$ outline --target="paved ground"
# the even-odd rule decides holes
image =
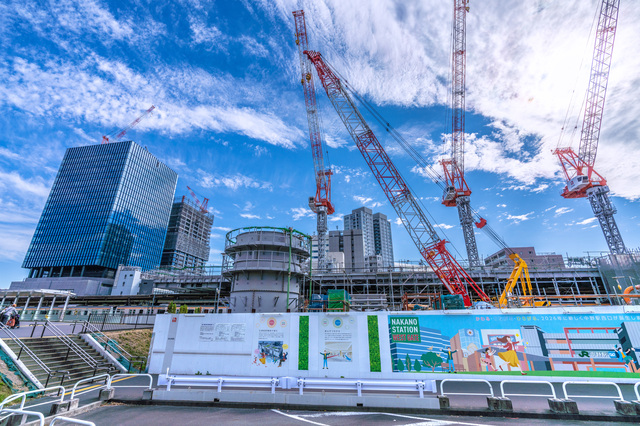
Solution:
[[[313,424],[323,426],[353,426],[366,424],[385,425],[439,426],[452,425],[475,425],[479,426],[492,425],[512,425],[516,423],[529,426],[556,425],[579,426],[593,426],[597,424],[593,422],[526,419],[446,416],[353,412],[323,412],[225,408],[209,407],[145,406],[108,405],[78,416],[78,419],[91,421],[98,425],[144,425],[151,424],[155,426],[174,425],[186,426],[191,425],[240,425],[257,424],[261,426],[304,425]],[[607,425],[628,425],[629,423],[608,422]]]

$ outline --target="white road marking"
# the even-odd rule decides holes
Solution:
[[[400,414],[376,412],[323,412],[325,413],[302,414],[294,416],[300,420],[305,420],[304,418],[336,417],[345,416],[372,415],[381,415],[404,418],[422,421],[420,422],[402,425],[405,426],[438,426],[453,425],[476,426],[488,426],[490,425],[455,421],[441,420]]]
[[[316,422],[302,418],[300,416],[284,413],[278,410],[274,409],[271,410],[271,411],[293,419],[321,426],[330,426],[325,424]]]

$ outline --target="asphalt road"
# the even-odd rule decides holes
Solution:
[[[75,417],[78,419],[91,421],[98,425],[152,425],[156,426],[225,425],[249,425],[253,424],[262,426],[303,425],[313,424],[323,426],[359,426],[364,424],[387,425],[437,426],[454,425],[483,426],[494,425],[512,425],[516,423],[529,426],[556,425],[577,426],[593,426],[599,423],[583,421],[563,421],[557,420],[472,417],[356,412],[299,411],[205,407],[108,405]],[[630,423],[607,422],[607,425],[627,425]]]

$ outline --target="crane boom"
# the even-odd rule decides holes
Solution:
[[[467,291],[467,286],[471,287],[482,300],[489,302],[489,298],[458,263],[445,247],[446,242],[440,238],[435,229],[428,220],[400,174],[366,122],[339,79],[318,52],[304,51],[315,67],[319,78],[330,100],[394,209],[397,213],[419,251],[450,293],[462,295],[466,307],[471,305],[471,299]]]
[[[192,189],[188,186],[186,187],[189,191],[197,206],[198,206],[202,213],[208,213],[208,198],[204,198],[202,203],[201,203]]]
[[[559,158],[567,183],[561,194],[564,198],[588,198],[594,214],[598,219],[610,251],[614,254],[621,254],[626,252],[626,248],[614,217],[616,210],[609,198],[609,189],[605,178],[596,172],[594,168],[601,127],[618,18],[619,6],[619,0],[602,0],[595,38],[594,52],[592,61],[579,149],[577,155],[571,147],[555,149],[554,153]]]
[[[311,209],[317,216],[318,250],[318,268],[325,269],[328,265],[327,253],[328,241],[327,230],[328,232],[327,215],[333,214],[335,210],[331,202],[331,178],[332,172],[329,168],[325,168],[323,155],[324,149],[316,99],[316,94],[311,64],[303,52],[308,50],[308,42],[305,19],[303,10],[293,11],[296,33],[296,42],[299,54],[301,74],[301,82],[304,92],[310,142],[314,166],[316,186],[316,192],[315,197],[309,197],[309,205]]]
[[[468,259],[471,267],[481,267],[474,230],[474,223],[470,200],[471,191],[464,177],[465,111],[466,48],[466,15],[469,10],[468,5],[469,0],[454,0],[452,39],[452,121],[451,158],[442,161],[446,183],[446,186],[441,203],[449,207],[457,206],[459,219],[463,232]]]
[[[110,142],[109,138],[115,135],[115,139],[118,140],[122,138],[129,130],[138,124],[138,123],[155,109],[154,104],[149,108],[145,112],[124,128],[118,131],[114,132],[109,135],[103,136],[102,141],[102,145]]]

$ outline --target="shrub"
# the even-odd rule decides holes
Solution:
[[[185,304],[184,304],[180,306],[179,312],[180,314],[184,314],[188,313],[188,306]]]
[[[177,309],[177,306],[175,302],[173,301],[171,301],[168,306],[167,311],[168,313],[175,314]]]
[[[201,307],[196,307],[194,311],[197,315],[198,314],[202,313],[203,308]]]

